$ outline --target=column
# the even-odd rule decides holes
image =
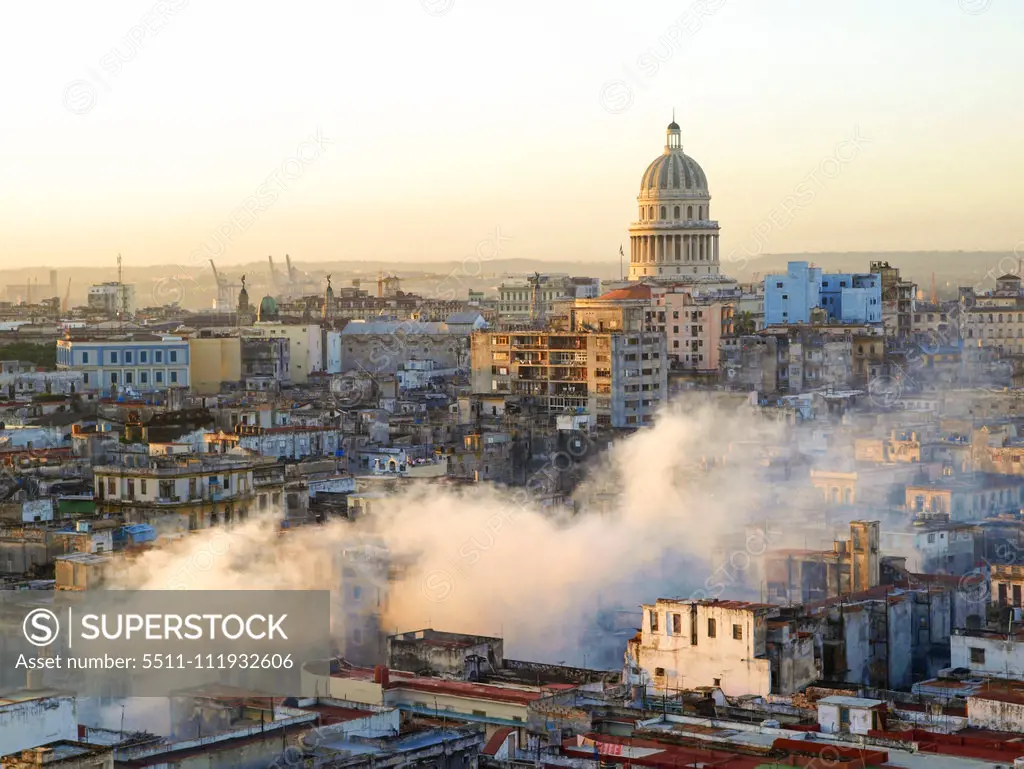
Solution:
[[[713,237],[714,243],[714,260],[717,264],[720,260],[719,245],[719,235],[715,234]]]

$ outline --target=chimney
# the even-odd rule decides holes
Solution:
[[[383,689],[389,688],[389,670],[387,666],[383,665],[376,665],[374,668],[374,683],[380,684]]]

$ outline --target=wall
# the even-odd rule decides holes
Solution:
[[[949,664],[953,667],[967,667],[975,674],[1020,680],[1024,680],[1024,642],[1017,639],[1006,640],[1005,637],[956,634],[950,638],[951,659]],[[984,655],[984,661],[971,661],[971,648],[981,650]]]
[[[972,696],[967,699],[968,721],[970,726],[976,728],[1019,733],[1024,731],[1024,703],[1007,702],[993,699],[987,699],[983,696]]]
[[[78,730],[76,704],[72,695],[60,695],[0,705],[0,755],[5,755],[59,740],[78,740]]]
[[[223,382],[238,382],[242,379],[241,366],[241,340],[237,337],[195,338],[189,340],[191,363],[191,387],[198,394],[207,395],[218,394]]]

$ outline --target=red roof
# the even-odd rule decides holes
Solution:
[[[630,300],[650,299],[652,294],[650,286],[641,284],[634,286],[614,290],[597,297],[601,300],[616,301]]]
[[[514,730],[512,727],[502,727],[497,730],[488,741],[482,750],[482,754],[490,756],[495,756],[508,737]]]
[[[526,705],[542,698],[542,692],[532,691],[482,684],[417,677],[405,678],[391,677],[390,688],[398,688],[434,694],[488,700],[522,705]]]

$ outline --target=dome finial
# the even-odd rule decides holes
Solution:
[[[680,126],[675,122],[675,108],[672,109],[672,121],[667,128],[667,134],[666,153],[682,149]]]

